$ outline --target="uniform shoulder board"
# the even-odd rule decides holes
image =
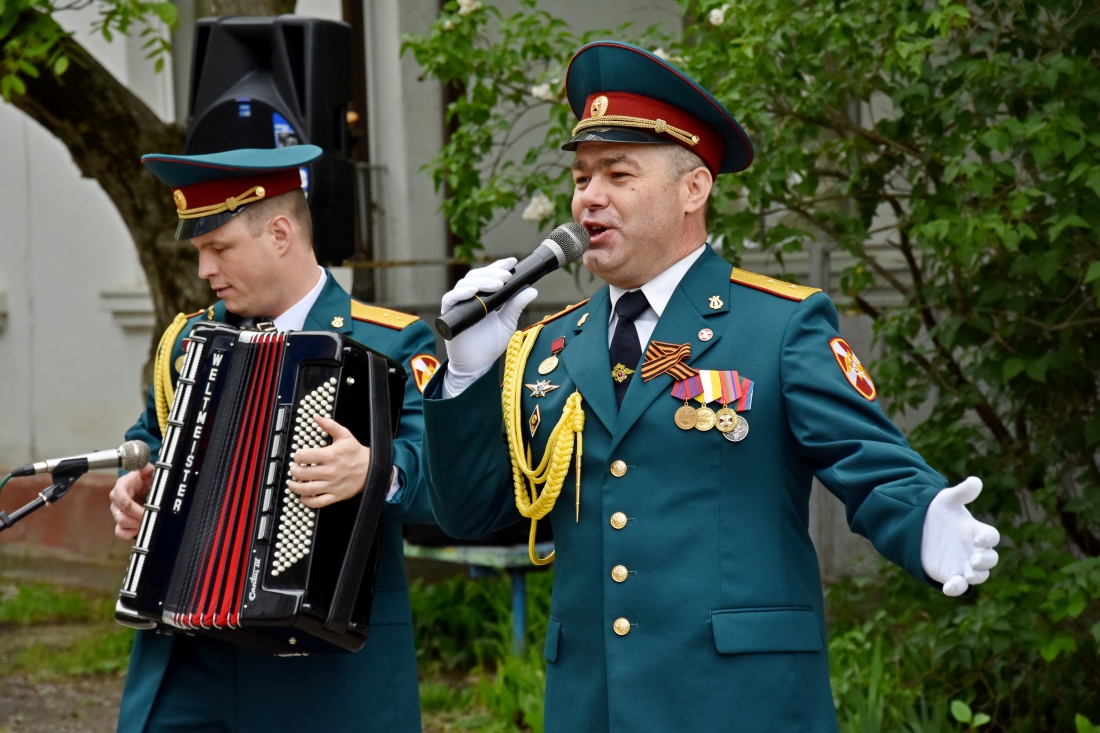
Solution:
[[[401,330],[421,319],[417,316],[390,309],[368,305],[352,299],[350,312],[353,320],[367,322],[397,330]]]
[[[763,275],[747,271],[734,267],[731,274],[730,281],[786,299],[800,302],[812,295],[822,291],[818,288],[804,286],[779,280]]]
[[[547,324],[580,308],[589,302],[589,299],[585,299],[579,303],[569,306],[561,311],[545,317],[541,320],[523,329],[525,331],[535,327],[535,326]]]

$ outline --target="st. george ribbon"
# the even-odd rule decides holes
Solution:
[[[477,323],[489,313],[508,301],[513,295],[532,284],[545,275],[577,260],[587,251],[590,243],[589,233],[584,226],[572,222],[556,227],[531,254],[518,263],[513,270],[513,277],[494,293],[479,292],[469,299],[459,302],[435,321],[435,329],[445,340],[450,340]]]

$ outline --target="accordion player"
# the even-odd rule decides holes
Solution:
[[[400,365],[338,333],[305,331],[284,333],[242,330],[219,323],[200,323],[191,332],[146,507],[116,608],[116,620],[131,627],[203,634],[268,653],[287,656],[359,650],[366,641],[377,558],[378,520],[389,487],[406,374]],[[307,508],[287,486],[292,455],[300,448],[326,445],[330,441],[313,417],[332,417],[372,451],[365,489],[355,497],[318,509]]]

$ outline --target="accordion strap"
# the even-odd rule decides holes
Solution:
[[[336,584],[333,599],[323,628],[341,634],[348,626],[357,601],[374,541],[383,502],[391,481],[394,457],[394,432],[390,400],[388,365],[385,359],[373,353],[368,353],[370,392],[370,440],[371,458],[366,482],[346,553]]]
[[[171,355],[176,339],[186,326],[189,317],[180,312],[165,331],[157,347],[154,364],[154,401],[161,437],[166,434],[168,417],[174,397],[174,387],[171,376]]]

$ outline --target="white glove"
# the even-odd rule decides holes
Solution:
[[[976,521],[965,506],[977,498],[982,490],[982,481],[976,477],[969,477],[957,486],[944,489],[933,499],[927,511],[922,533],[921,558],[924,571],[929,577],[943,584],[943,593],[948,596],[959,596],[970,586],[982,583],[989,577],[989,570],[998,563],[998,555],[992,548],[998,544],[1000,537],[995,527]]]
[[[493,367],[504,352],[517,326],[520,313],[539,293],[529,287],[514,295],[503,306],[487,314],[483,320],[445,343],[449,362],[443,385],[445,398],[456,397]],[[445,313],[457,303],[468,299],[478,292],[497,292],[512,276],[511,270],[518,261],[510,257],[498,261],[486,267],[471,270],[442,299],[440,312]]]

